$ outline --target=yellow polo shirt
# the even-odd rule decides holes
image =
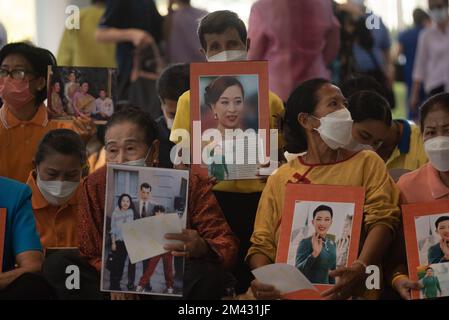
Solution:
[[[406,169],[412,171],[421,167],[428,162],[428,158],[425,152],[423,141],[420,129],[416,124],[412,124],[405,120],[400,120],[403,126],[403,133],[400,142],[393,152],[390,158],[387,162],[386,165],[388,169]]]
[[[212,190],[218,191],[242,193],[247,193],[260,192],[265,188],[265,183],[260,180],[235,180],[231,181],[224,181],[217,183]],[[190,114],[190,91],[186,91],[178,100],[177,109],[172,129],[172,132],[177,129],[184,129],[190,132],[191,125]],[[284,108],[283,102],[278,96],[271,92],[269,92],[270,124],[270,129],[278,129],[277,120],[279,116],[283,112]],[[170,139],[173,143],[178,143],[177,137],[171,134]],[[279,148],[282,148],[283,140],[281,136],[279,136]]]

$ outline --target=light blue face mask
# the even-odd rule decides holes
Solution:
[[[134,160],[122,163],[122,165],[132,166],[139,167],[145,167],[147,166],[146,162],[149,155],[151,153],[152,147],[150,147],[145,157],[137,160]]]

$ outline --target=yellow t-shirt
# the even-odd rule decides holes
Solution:
[[[365,187],[364,222],[362,230],[366,234],[374,225],[385,225],[394,233],[399,224],[400,218],[400,210],[398,206],[400,193],[394,182],[389,175],[383,161],[376,153],[369,151],[358,152],[347,160],[333,164],[312,166],[303,163],[300,158],[291,161],[281,167],[269,178],[260,200],[256,217],[254,229],[251,239],[252,245],[248,252],[247,257],[257,253],[266,255],[274,263],[276,256],[281,217],[283,213],[285,190],[288,181],[297,182],[298,174],[303,177],[303,183],[360,187]]]
[[[261,180],[235,180],[231,181],[224,181],[217,183],[214,187],[215,191],[233,192],[240,193],[247,193],[260,192],[264,189],[265,185]],[[184,129],[190,132],[191,123],[190,118],[190,91],[186,91],[178,100],[177,109],[172,129],[172,132],[177,129]],[[282,101],[278,96],[271,92],[269,92],[270,123],[270,129],[278,129],[277,120],[279,116],[284,110],[284,106]],[[170,141],[177,143],[179,142],[176,136],[172,134],[170,137]],[[281,149],[283,142],[282,137],[279,137],[279,146]]]
[[[115,44],[111,44],[99,43],[95,38],[95,32],[101,19],[105,10],[104,6],[97,5],[93,5],[80,10],[80,28],[71,30],[66,29],[63,34],[57,55],[58,65],[65,66],[94,67],[99,67],[114,68],[116,65],[116,59],[115,54],[116,48]]]
[[[402,138],[398,146],[396,147],[386,165],[388,169],[404,169],[412,171],[418,169],[428,162],[428,158],[425,152],[422,136],[419,127],[414,124],[411,124],[406,121],[401,121],[404,129]]]

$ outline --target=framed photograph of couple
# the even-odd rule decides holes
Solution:
[[[47,103],[49,119],[71,120],[73,116],[78,116],[83,115],[94,119],[97,124],[105,124],[108,119],[112,116],[117,100],[117,78],[116,69],[110,68],[70,67],[55,67],[49,66],[47,84],[47,93],[48,99]]]
[[[215,177],[218,181],[254,179],[258,177],[261,168],[268,156],[266,151],[270,150],[269,139],[269,114],[268,66],[266,61],[247,61],[241,62],[191,63],[191,119],[192,123],[191,138],[192,150],[201,150],[200,159],[193,159],[192,170],[196,173],[211,177]]]
[[[315,292],[309,290],[290,293],[284,298],[288,299],[309,300],[320,299],[320,293],[335,285],[335,278],[330,277],[330,272],[340,267],[350,266],[357,259],[363,218],[363,209],[365,193],[364,188],[356,187],[297,184],[287,184],[286,191],[284,209],[281,222],[276,262],[289,264],[296,267],[316,288]]]
[[[449,200],[440,200],[429,203],[423,203],[404,205],[402,207],[408,266],[410,279],[420,282],[422,289],[412,291],[412,299],[434,299],[442,297],[449,297]]]
[[[164,245],[179,242],[165,239],[166,233],[181,233],[186,226],[187,216],[188,190],[189,172],[184,170],[136,167],[120,165],[108,165],[107,172],[107,187],[104,224],[103,255],[101,275],[101,290],[109,292],[122,292],[153,295],[182,296],[183,290],[184,258],[174,256],[164,249]]]

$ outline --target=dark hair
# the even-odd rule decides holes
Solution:
[[[210,107],[217,102],[225,90],[232,86],[237,86],[241,88],[244,99],[245,93],[242,83],[236,78],[229,76],[220,76],[213,81],[206,87],[204,96],[205,100],[205,104]]]
[[[444,4],[447,8],[449,5],[449,0],[444,0]]]
[[[375,120],[383,122],[389,128],[392,124],[392,115],[390,107],[388,101],[383,97],[375,92],[371,91],[361,91],[352,95],[348,100],[348,108],[355,123],[359,123],[368,120]]]
[[[445,221],[449,221],[449,216],[443,216],[441,217],[440,217],[436,220],[435,225],[436,229],[438,229],[438,225],[443,222]]]
[[[87,162],[87,153],[85,144],[78,134],[71,130],[67,129],[56,129],[48,132],[45,135],[41,140],[38,146],[37,151],[35,155],[35,162],[38,166],[48,156],[56,153],[79,158],[80,164],[83,165]]]
[[[312,79],[303,83],[292,92],[287,102],[285,112],[283,129],[284,127],[284,135],[286,142],[286,150],[291,153],[299,153],[307,150],[307,138],[304,130],[298,121],[298,114],[303,113],[311,114],[315,111],[318,101],[317,92],[326,84],[331,84],[330,81],[323,79]]]
[[[160,97],[163,101],[166,99],[177,101],[181,95],[190,89],[190,69],[189,64],[175,64],[169,66],[163,70],[157,82],[157,91]]]
[[[323,205],[321,205],[317,207],[313,212],[313,219],[315,219],[317,213],[322,211],[326,211],[330,213],[332,219],[333,217],[333,212],[332,208],[328,207],[330,206]]]
[[[340,87],[343,95],[347,98],[358,92],[363,91],[371,91],[375,92],[383,97],[388,101],[386,92],[384,88],[374,77],[366,75],[358,74],[353,74],[350,78],[343,82],[343,83]]]
[[[425,22],[428,21],[432,20],[431,19],[427,12],[420,8],[416,8],[413,12],[413,19],[415,26],[422,27],[423,27]]]
[[[153,209],[153,214],[155,214],[157,212],[161,212],[165,213],[165,207],[161,205],[155,205]]]
[[[432,267],[428,267],[424,270],[427,272],[428,270],[432,270],[433,272],[433,268]]]
[[[107,123],[105,129],[105,134],[109,129],[115,125],[123,123],[128,122],[132,123],[136,125],[144,132],[145,136],[145,142],[147,146],[151,146],[152,144],[158,137],[157,125],[151,117],[151,115],[142,109],[130,106],[123,107],[118,111],[114,112],[110,119]]]
[[[217,11],[210,13],[201,19],[198,30],[198,36],[201,44],[204,50],[207,50],[207,44],[205,40],[205,34],[219,34],[224,33],[227,29],[232,28],[236,29],[239,34],[241,40],[245,45],[247,38],[247,32],[246,27],[244,23],[237,14],[231,11],[227,10]]]
[[[355,24],[354,37],[356,42],[364,49],[369,52],[372,51],[373,48],[375,44],[375,40],[371,31],[367,27],[366,19],[367,19],[365,15],[364,15],[358,19]]]
[[[145,189],[150,189],[150,193],[152,189],[151,185],[145,182],[140,185],[140,190]]]
[[[52,53],[48,50],[25,43],[21,42],[17,43],[11,43],[4,46],[0,51],[0,64],[2,64],[4,60],[7,56],[15,54],[23,56],[31,65],[36,76],[44,78],[46,82],[47,80],[48,65],[55,66],[57,65],[56,59]],[[38,106],[47,98],[47,83],[43,89],[36,93],[35,101],[35,105]]]
[[[128,197],[130,201],[130,209],[133,209],[133,205],[132,198],[129,194],[124,194],[120,195],[120,196],[118,200],[118,205],[119,209],[122,209],[121,204],[121,202],[124,197]]]
[[[448,112],[449,112],[449,93],[440,93],[433,96],[426,100],[420,108],[420,125],[422,133],[424,130],[424,124],[425,120],[432,109],[437,106],[443,108]]]

